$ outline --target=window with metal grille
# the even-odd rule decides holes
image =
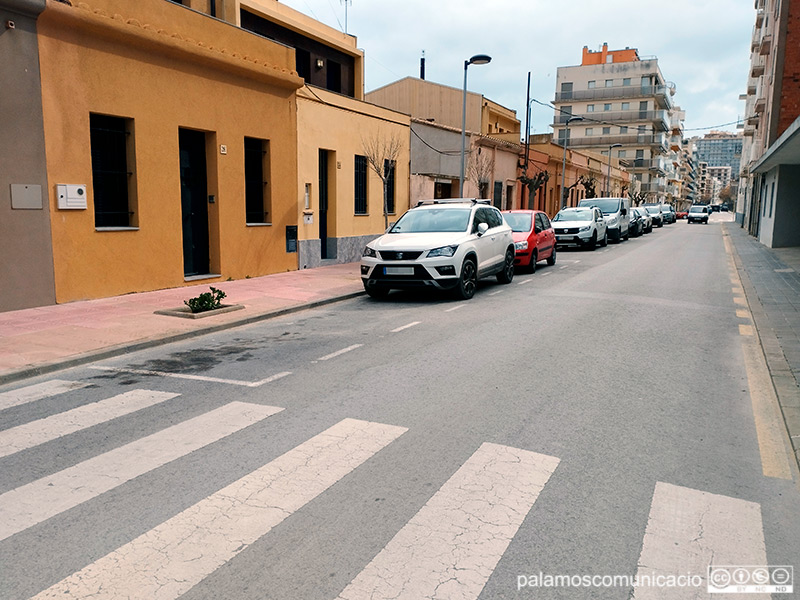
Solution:
[[[269,162],[269,141],[260,139],[244,137],[244,165],[246,222],[254,224],[271,223],[271,212],[269,188],[269,183],[266,176]]]
[[[354,206],[355,214],[359,215],[363,215],[367,214],[367,160],[365,156],[355,155],[354,178]]]
[[[130,200],[130,173],[128,168],[129,154],[129,133],[132,128],[132,120],[106,115],[90,114],[90,136],[95,218],[95,227],[132,227],[132,213]]]
[[[384,173],[387,178],[386,189],[387,199],[386,197],[387,214],[393,214],[396,212],[395,205],[395,179],[396,161],[384,160]]]

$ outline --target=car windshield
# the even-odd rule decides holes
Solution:
[[[694,213],[700,213],[704,212],[704,207],[696,206],[692,206],[689,211],[689,212]]]
[[[469,224],[471,208],[443,208],[437,209],[408,210],[390,230],[389,233],[413,233],[436,232],[461,232],[466,231]]]
[[[582,204],[585,204],[598,207],[602,211],[604,215],[615,213],[619,211],[620,205],[620,200],[615,198],[608,199],[593,199],[589,201],[582,201]]]
[[[648,213],[652,214],[656,214],[660,212],[660,206],[656,205],[654,206],[649,206],[645,207]]]
[[[561,211],[554,217],[553,221],[591,221],[593,218],[593,211],[590,209],[573,209]]]
[[[504,213],[503,215],[507,224],[511,227],[513,232],[527,232],[531,231],[532,225],[532,214],[526,213]]]

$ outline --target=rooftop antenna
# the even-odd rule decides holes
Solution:
[[[345,21],[344,33],[347,34],[348,32],[348,5],[352,4],[352,0],[340,0],[340,2],[344,5],[345,19],[344,23]]]

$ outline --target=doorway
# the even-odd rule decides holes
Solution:
[[[179,145],[182,219],[184,275],[188,277],[209,273],[209,236],[206,151],[206,137],[204,132],[179,128]]]

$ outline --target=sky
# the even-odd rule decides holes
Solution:
[[[580,65],[583,47],[598,51],[606,41],[610,49],[637,48],[641,57],[657,56],[664,79],[677,85],[674,103],[686,111],[685,136],[703,135],[713,129],[736,131],[735,125],[714,127],[743,118],[744,104],[738,96],[746,91],[750,44],[755,17],[753,0],[671,0],[663,3],[625,0],[348,0],[346,8],[344,0],[280,0],[281,2],[340,31],[345,31],[345,8],[347,33],[357,36],[358,45],[365,53],[365,87],[367,92],[408,76],[419,77],[419,62],[425,50],[427,80],[462,89],[464,61],[476,54],[490,54],[492,63],[468,67],[468,89],[516,111],[524,129],[527,75],[531,71],[531,98],[546,104],[554,100],[557,67]],[[531,102],[531,133],[552,133],[553,109]]]

